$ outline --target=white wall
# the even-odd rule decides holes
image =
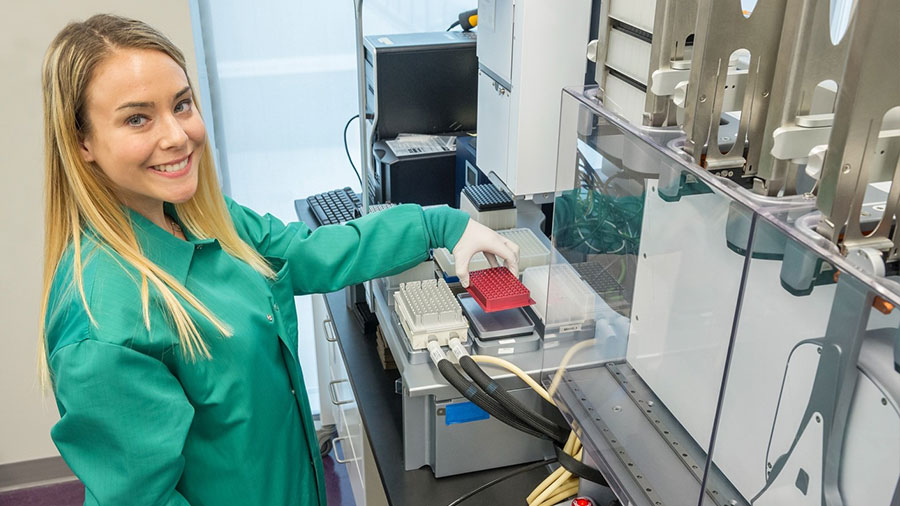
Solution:
[[[42,97],[40,91],[40,67],[44,52],[55,34],[69,21],[82,20],[93,14],[107,12],[141,19],[165,33],[186,54],[194,83],[198,83],[188,0],[163,0],[151,2],[135,0],[44,0],[37,2],[0,0],[0,130],[0,465],[58,455],[49,435],[49,430],[59,417],[52,395],[42,396],[38,385],[36,369],[36,349],[42,272],[43,214],[42,190],[43,182]]]

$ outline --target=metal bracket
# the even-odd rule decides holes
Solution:
[[[804,158],[814,146],[826,143],[830,134],[833,118],[825,116],[833,111],[835,91],[819,85],[824,81],[830,80],[839,83],[848,57],[849,39],[846,35],[836,44],[832,44],[830,26],[830,3],[817,0],[792,0],[787,3],[784,19],[791,21],[784,24],[769,106],[772,112],[766,120],[762,141],[762,148],[757,161],[748,160],[748,164],[756,163],[759,181],[755,188],[757,192],[773,196],[783,190],[787,194],[795,193],[797,164],[790,162],[794,159]],[[813,98],[825,96],[821,103],[815,103]]]
[[[675,106],[671,97],[674,93],[674,87],[678,82],[685,81],[689,75],[691,52],[688,48],[688,39],[693,36],[697,18],[697,0],[658,0],[655,14],[654,25],[655,31],[651,47],[650,81],[645,103],[644,124],[650,126],[671,126],[676,124]],[[672,93],[665,93],[666,80],[672,84]],[[679,81],[672,83],[675,79]]]
[[[696,33],[693,51],[691,75],[687,91],[684,127],[687,137],[685,148],[701,166],[728,167],[742,167],[745,176],[756,172],[772,87],[787,0],[772,0],[758,3],[749,18],[744,16],[740,0],[699,0]],[[727,152],[721,153],[719,145],[719,120],[722,113],[730,60],[734,52],[742,48],[750,52],[748,75],[736,140]]]
[[[900,157],[900,149],[881,149],[879,145],[885,114],[900,103],[900,64],[897,49],[900,45],[900,32],[896,29],[900,21],[900,4],[894,0],[873,0],[856,4],[855,20],[850,31],[848,56],[835,113],[834,124],[819,183],[817,206],[825,216],[817,228],[819,232],[833,242],[859,247],[870,246],[887,249],[887,261],[900,260],[900,233],[893,229],[894,218],[900,208],[900,171],[896,170]],[[892,184],[882,219],[873,231],[864,234],[860,226],[860,214],[868,183],[879,180],[876,175],[890,174]]]

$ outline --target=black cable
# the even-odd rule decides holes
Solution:
[[[355,166],[349,151],[347,139],[347,131],[349,126],[353,120],[359,118],[359,114],[356,114],[348,120],[344,127],[343,132],[343,142],[345,150],[348,160],[356,175],[358,179],[361,186],[362,186],[362,182],[360,173]]]
[[[518,475],[537,468],[554,463],[558,460],[554,458],[534,463],[502,476],[488,482],[466,493],[447,505],[448,506],[457,506],[467,499],[501,482]]]
[[[444,378],[458,391],[466,398],[495,418],[502,422],[527,434],[553,442],[559,464],[577,477],[585,479],[607,487],[607,483],[599,471],[584,464],[573,457],[565,453],[561,447],[564,443],[559,443],[553,438],[535,429],[512,414],[499,402],[482,391],[472,382],[466,379],[448,359],[444,358],[438,362],[438,369]]]
[[[609,485],[603,476],[598,470],[583,463],[565,452],[558,446],[554,448],[558,461],[563,468],[579,478],[587,480],[602,486],[608,487]]]
[[[498,420],[527,434],[543,439],[550,439],[548,437],[512,415],[495,400],[483,392],[473,383],[464,378],[462,374],[445,358],[438,362],[438,368],[443,377],[466,398]]]
[[[484,372],[470,356],[461,356],[458,363],[473,381],[486,393],[497,401],[510,413],[545,435],[560,445],[565,445],[568,437],[568,431],[557,424],[525,406],[517,399],[512,396],[500,385]]]
[[[320,454],[323,458],[331,452],[333,446],[332,443],[333,439],[337,436],[337,430],[334,424],[324,425],[316,434],[318,441]]]
[[[448,27],[446,31],[449,31],[455,27],[460,25],[460,23],[459,21],[455,21]]]

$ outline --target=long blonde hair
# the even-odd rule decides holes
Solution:
[[[42,75],[45,139],[45,241],[39,355],[42,378],[48,379],[46,321],[50,291],[59,262],[70,243],[74,251],[73,280],[92,325],[97,325],[88,305],[83,282],[82,235],[89,226],[105,245],[140,273],[144,327],[150,329],[149,284],[158,292],[171,318],[185,356],[194,361],[198,357],[210,357],[209,348],[192,319],[176,294],[193,307],[224,336],[231,336],[231,331],[176,279],[145,256],[138,242],[129,217],[99,168],[83,159],[79,151],[80,143],[90,131],[86,108],[86,90],[98,65],[118,49],[146,49],[159,51],[169,56],[188,74],[184,57],[180,50],[162,34],[143,22],[111,15],[96,15],[83,22],[69,24],[54,38],[44,58]],[[242,260],[264,276],[273,277],[274,273],[262,256],[239,237],[231,220],[218,183],[210,148],[206,142],[198,166],[199,177],[197,191],[190,200],[176,206],[179,218],[190,232],[199,238],[216,238],[226,252]]]

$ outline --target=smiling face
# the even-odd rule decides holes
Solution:
[[[142,49],[117,49],[97,67],[86,91],[85,115],[89,129],[82,143],[82,155],[86,162],[94,162],[112,183],[114,192],[125,205],[148,217],[162,213],[162,202],[182,203],[190,199],[197,189],[199,161],[206,138],[205,126],[199,112],[195,109],[191,91],[186,75],[176,62],[162,52]]]

